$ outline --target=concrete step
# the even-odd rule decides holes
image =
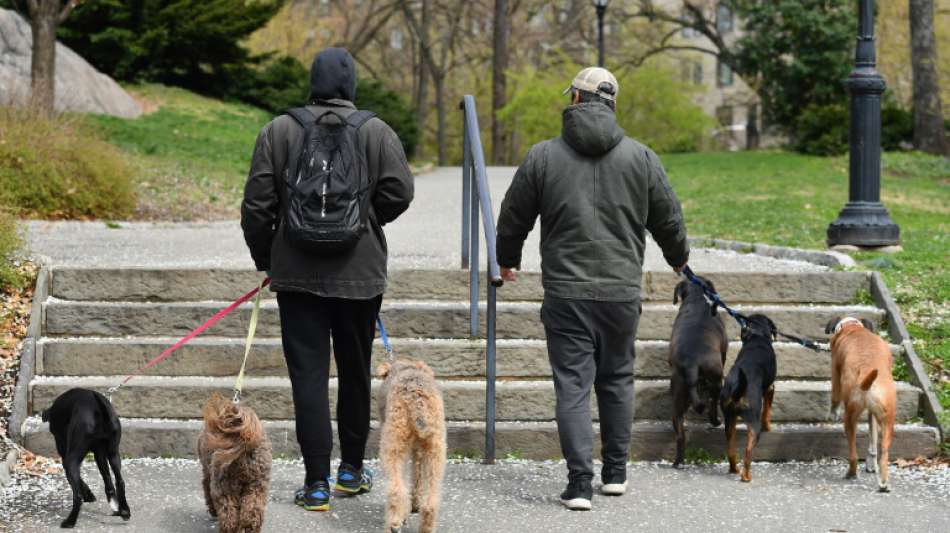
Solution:
[[[779,461],[808,461],[826,458],[847,458],[847,443],[840,424],[774,424],[771,432],[763,434],[754,452],[754,460]],[[203,423],[199,420],[160,420],[122,419],[123,431],[121,453],[127,457],[194,457],[194,446]],[[561,457],[555,424],[551,422],[523,423],[502,422],[496,425],[496,452],[498,457],[512,456],[532,460],[557,459]],[[631,458],[635,460],[671,460],[675,452],[675,439],[669,423],[655,422],[638,422],[633,425],[631,444]],[[934,456],[937,451],[938,435],[935,428],[913,424],[896,426],[890,456],[892,460]],[[448,422],[448,453],[453,456],[483,457],[484,425],[476,422]],[[714,460],[723,460],[725,452],[724,429],[691,423],[687,428],[689,449],[706,451]],[[265,421],[264,425],[272,442],[274,455],[278,457],[299,457],[293,421]],[[26,422],[25,444],[28,449],[45,455],[56,456],[52,435],[40,424],[37,417]],[[376,456],[378,452],[378,429],[374,422],[367,448],[368,457]],[[858,448],[863,459],[867,446],[867,427],[863,423],[859,427]],[[599,428],[595,423],[594,456],[599,457]],[[740,424],[738,442],[745,443],[744,427]],[[334,453],[338,453],[339,445],[334,445]]]
[[[134,268],[112,269],[58,267],[53,270],[51,294],[59,299],[93,301],[179,301],[232,300],[254,287],[262,275],[248,270],[218,269],[156,269]],[[848,304],[854,301],[857,293],[868,288],[867,273],[826,271],[822,272],[715,272],[708,275],[727,302],[802,303]],[[460,270],[392,270],[387,295],[387,299],[418,299],[461,300],[469,297],[469,272]],[[523,272],[516,283],[506,284],[498,293],[502,301],[537,301],[543,298],[539,273]],[[644,301],[671,302],[673,289],[679,279],[673,272],[645,272],[642,284]]]
[[[200,418],[203,403],[216,391],[229,396],[234,378],[186,377],[148,377],[135,378],[113,395],[113,402],[120,416],[136,418]],[[549,380],[529,381],[497,381],[497,420],[508,421],[541,421],[554,419],[555,400],[553,383]],[[816,422],[830,421],[830,383],[823,381],[778,381],[772,414],[775,421]],[[245,380],[244,399],[265,419],[286,420],[295,417],[289,379],[276,377],[252,377]],[[443,381],[442,386],[446,416],[449,420],[483,420],[485,409],[485,382],[472,380]],[[121,376],[73,377],[53,377],[39,376],[31,382],[31,413],[37,413],[49,406],[57,396],[75,386],[103,391],[119,383]],[[638,380],[635,389],[636,418],[647,420],[668,420],[671,413],[668,380]],[[918,416],[919,389],[901,382],[898,386],[897,420],[902,423]],[[337,382],[330,379],[331,412],[335,411]],[[591,394],[592,412],[596,414],[596,399]],[[382,382],[374,380],[373,386],[376,391]],[[375,417],[377,410],[374,406],[372,412]]]
[[[61,338],[42,338],[37,345],[37,373],[41,375],[68,376],[130,374],[177,340],[171,337],[151,338],[99,338],[95,337]],[[392,341],[396,354],[425,360],[440,377],[472,378],[485,377],[485,342],[481,340],[451,339],[416,339],[394,338]],[[244,339],[198,337],[183,347],[170,358],[147,371],[147,375],[180,376],[234,376],[240,366],[244,348]],[[500,378],[535,378],[550,377],[551,373],[544,340],[500,340],[497,346],[497,373]],[[830,359],[827,353],[817,353],[793,343],[777,342],[775,346],[780,379],[830,379]],[[280,341],[275,338],[257,338],[246,369],[251,376],[286,376],[286,367]],[[667,378],[670,374],[667,341],[637,341],[635,374],[640,378]],[[726,366],[730,368],[742,344],[737,341],[730,344]],[[376,340],[374,368],[384,355],[381,343]],[[899,353],[899,347],[891,346],[894,353]]]
[[[50,336],[167,336],[184,335],[226,306],[226,302],[182,302],[160,303],[125,302],[76,302],[49,298],[45,304],[45,335]],[[391,336],[412,338],[469,338],[469,308],[467,302],[391,301],[383,305],[382,317]],[[852,305],[848,306],[744,305],[736,308],[745,314],[764,313],[771,317],[781,330],[816,339],[827,339],[824,329],[827,322],[835,316],[851,316],[869,319],[879,325],[885,311],[869,306]],[[540,304],[535,302],[499,303],[497,326],[498,337],[510,339],[543,339],[543,328],[540,318]],[[678,308],[672,304],[644,303],[637,337],[646,340],[668,340]],[[206,335],[242,338],[245,334],[251,309],[249,303],[207,330]],[[280,329],[276,301],[263,302],[258,332],[262,337],[278,337]],[[739,329],[735,321],[725,316],[730,337],[737,340]]]

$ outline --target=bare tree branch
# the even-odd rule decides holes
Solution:
[[[59,14],[58,19],[59,24],[64,23],[74,8],[81,4],[83,0],[69,0],[63,7]]]

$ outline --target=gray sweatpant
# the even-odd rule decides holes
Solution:
[[[590,392],[593,385],[597,396],[604,468],[623,467],[628,459],[634,408],[634,374],[635,340],[640,314],[640,302],[608,302],[561,299],[545,295],[541,313],[546,335],[548,352],[554,380],[556,396],[556,417],[561,448],[569,470],[569,479],[593,477],[593,432],[590,408]]]

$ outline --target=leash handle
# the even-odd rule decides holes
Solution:
[[[376,324],[387,355],[387,360],[392,361],[394,358],[394,352],[385,328],[380,316],[377,314]]]
[[[233,388],[234,394],[232,400],[233,403],[240,403],[246,369],[246,364],[251,350],[259,318],[262,290],[269,278],[266,278],[260,282],[258,286],[250,319],[243,360]]]

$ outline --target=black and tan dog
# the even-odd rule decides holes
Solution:
[[[741,476],[742,481],[751,482],[750,470],[753,450],[762,432],[770,431],[770,421],[777,367],[776,356],[772,344],[778,331],[773,321],[764,315],[756,314],[749,317],[741,332],[742,346],[735,363],[726,377],[720,396],[720,403],[724,415],[730,473],[739,473],[737,466],[738,462],[735,441],[737,420],[741,417],[747,426],[747,439]]]
[[[673,406],[672,421],[677,440],[676,456],[673,466],[677,468],[682,466],[685,458],[686,436],[684,421],[685,414],[690,406],[699,414],[706,412],[711,426],[716,427],[720,424],[718,404],[723,377],[723,369],[728,348],[728,340],[724,323],[715,306],[708,303],[704,295],[702,288],[688,281],[682,281],[675,287],[673,303],[682,302],[674,323],[670,342],[669,361],[672,370],[670,384]],[[705,278],[698,278],[714,291],[713,284]]]
[[[74,528],[83,502],[94,502],[96,498],[81,477],[81,465],[88,452],[92,452],[103,480],[106,496],[115,516],[120,516],[125,520],[130,519],[130,509],[125,497],[125,485],[121,473],[121,462],[119,451],[121,436],[121,424],[110,402],[100,393],[85,389],[75,388],[64,393],[56,399],[50,408],[42,412],[42,420],[49,423],[49,428],[54,437],[57,450],[62,459],[64,471],[73,493],[72,508],[69,515],[60,525],[64,528]],[[114,487],[110,473],[110,466],[115,476]]]

